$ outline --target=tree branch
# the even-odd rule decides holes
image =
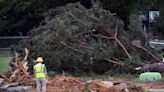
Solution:
[[[114,39],[114,37],[102,36],[97,35],[93,35],[93,36],[102,38],[112,40]]]
[[[119,38],[115,38],[116,42],[119,44],[126,54],[130,60],[132,60],[131,56],[124,46],[118,39]]]
[[[74,48],[73,48],[65,43],[65,42],[60,41],[61,44],[69,48],[70,49],[71,49],[77,52],[84,53],[84,52],[78,50]]]
[[[116,17],[116,21],[115,32],[114,37],[116,38],[118,35],[118,19]]]
[[[103,59],[111,63],[117,64],[123,66],[124,64],[120,62],[116,61],[106,58]]]
[[[156,56],[145,48],[141,46],[137,45],[136,45],[133,43],[131,43],[133,46],[147,53],[153,58],[157,61],[159,61],[160,63],[161,59]]]

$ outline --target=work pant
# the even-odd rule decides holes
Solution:
[[[42,88],[42,92],[46,92],[46,78],[38,78],[38,79],[36,79],[36,85],[37,87],[36,87],[36,92],[41,92],[40,90],[41,90],[41,88]],[[42,87],[41,86],[42,86]]]

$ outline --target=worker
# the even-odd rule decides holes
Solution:
[[[45,64],[42,64],[43,60],[43,58],[42,57],[38,57],[36,61],[37,61],[37,64],[33,66],[35,67],[33,67],[34,69],[36,80],[36,84],[37,88],[36,86],[36,92],[40,92],[41,89],[39,88],[42,88],[42,92],[46,92],[46,82],[47,70]]]

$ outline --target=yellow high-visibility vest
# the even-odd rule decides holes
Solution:
[[[34,69],[36,78],[45,78],[46,76],[46,74],[44,70],[45,66],[46,65],[42,64],[38,63],[39,64],[34,65]]]

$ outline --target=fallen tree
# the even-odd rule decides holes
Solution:
[[[109,70],[120,72],[130,72],[134,71],[134,67],[142,64],[148,61],[157,61],[161,60],[157,56],[150,52],[146,48],[142,49],[144,48],[137,47],[131,44],[132,41],[137,40],[141,41],[140,46],[144,47],[145,41],[145,35],[140,31],[134,31],[126,32],[123,28],[123,23],[117,16],[117,15],[101,8],[95,10],[93,9],[87,9],[78,3],[73,4],[69,4],[65,6],[54,9],[49,10],[45,15],[45,21],[41,22],[40,26],[31,30],[29,34],[30,38],[21,42],[19,46],[15,47],[15,51],[20,51],[20,48],[28,47],[31,52],[29,56],[31,60],[36,58],[39,56],[43,57],[48,68],[48,70],[57,71],[59,72],[66,71],[73,73],[83,74],[87,72],[103,73]],[[138,51],[138,48],[143,51]]]
[[[137,70],[145,72],[147,71],[152,72],[162,72],[163,74],[164,70],[164,62],[157,62],[159,63],[146,64],[140,67],[135,68],[135,70]]]

